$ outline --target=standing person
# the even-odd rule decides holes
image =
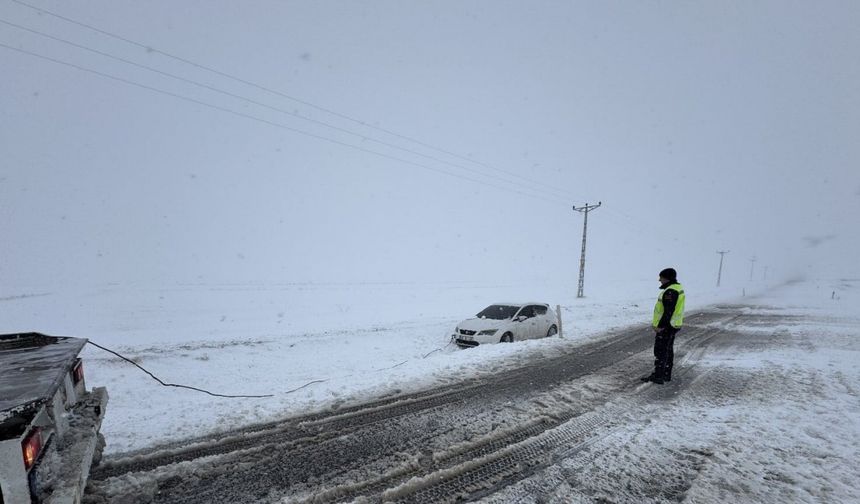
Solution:
[[[650,375],[642,378],[642,381],[649,381],[660,385],[671,379],[674,355],[673,347],[675,335],[680,329],[683,323],[685,300],[685,294],[682,286],[677,280],[677,272],[672,268],[666,268],[659,273],[660,291],[654,310],[652,322],[652,328],[655,333],[654,353],[655,359],[655,365],[654,372]]]

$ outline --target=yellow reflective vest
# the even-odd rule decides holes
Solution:
[[[654,309],[652,324],[653,327],[658,327],[660,321],[664,313],[663,296],[666,290],[673,290],[678,292],[678,298],[673,315],[670,320],[670,325],[676,329],[681,328],[683,323],[685,302],[685,294],[681,284],[676,283],[670,285],[665,289],[661,289]]]

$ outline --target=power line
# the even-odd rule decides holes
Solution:
[[[455,163],[411,149],[373,138],[366,135],[333,125],[323,121],[303,116],[297,113],[280,108],[200,82],[189,79],[145,65],[96,49],[31,28],[8,21],[0,18],[0,23],[52,40],[65,44],[139,68],[186,83],[190,84],[227,96],[304,120],[343,133],[347,134],[394,149],[402,151],[486,177],[490,176],[487,173]],[[537,192],[546,192],[538,188],[529,188]],[[503,183],[517,184],[517,182],[504,180]],[[534,181],[528,181],[534,185],[541,185]]]
[[[28,3],[21,0],[11,0],[19,5],[96,32],[106,36],[141,48],[151,53],[156,53],[191,66],[281,97],[371,129],[376,130],[456,158],[514,177],[532,184],[539,185],[550,191],[560,191],[556,187],[533,180],[510,171],[504,170],[433,145],[388,129],[372,125],[367,122],[299,98],[257,83],[194,61],[108,31]],[[569,197],[565,192],[558,196]]]
[[[364,121],[257,83],[148,45],[20,0],[11,0],[22,6],[143,49],[150,53],[156,53],[188,65],[293,101],[371,129],[382,132],[462,160],[526,182],[532,186],[525,189],[533,192],[546,195],[557,201],[566,201],[571,197],[568,192],[533,179],[464,156],[388,129],[374,126]],[[110,58],[217,92],[238,99],[348,134],[391,148],[406,152],[486,177],[486,173],[386,142],[358,133],[254,100],[122,58],[35,30],[4,21],[8,25]],[[333,142],[360,150],[453,176],[460,176],[447,171],[431,168],[427,166],[341,142],[326,139]],[[651,226],[652,224],[616,210],[618,216],[641,225]],[[482,184],[536,198],[535,195],[481,181]],[[634,231],[641,232],[641,230],[618,220]],[[517,184],[509,180],[500,180],[507,184]],[[467,177],[459,177],[475,182],[477,180]],[[281,125],[294,131],[298,130]]]
[[[488,182],[412,161],[337,140],[241,112],[168,91],[72,63],[19,48],[0,43],[0,47],[65,66],[164,95],[259,122],[290,131],[295,133],[374,155],[420,168],[483,185],[518,194],[546,202],[544,197]]]

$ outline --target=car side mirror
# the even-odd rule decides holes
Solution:
[[[518,322],[521,322],[527,319],[528,318],[524,315],[520,315],[516,317],[515,318],[514,320]]]

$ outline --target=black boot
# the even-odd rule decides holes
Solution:
[[[655,373],[651,373],[650,375],[642,377],[639,379],[643,382],[648,382],[653,381],[653,380],[656,376],[656,374]]]

